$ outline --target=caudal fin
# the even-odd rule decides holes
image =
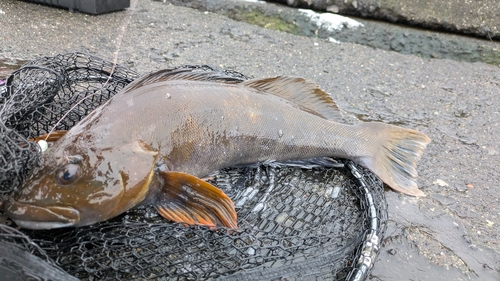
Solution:
[[[368,144],[372,149],[370,156],[363,157],[359,159],[359,163],[374,172],[382,181],[395,190],[413,196],[426,196],[418,187],[416,182],[417,174],[416,166],[426,146],[431,140],[427,135],[417,131],[387,124],[374,122],[358,124],[358,126],[363,127],[363,133],[367,132],[372,138],[374,143]]]

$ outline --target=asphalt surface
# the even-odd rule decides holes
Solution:
[[[98,16],[91,16],[14,0],[5,0],[0,3],[0,57],[26,59],[78,51],[89,52],[111,61],[118,50],[118,63],[143,73],[163,68],[185,64],[207,64],[235,70],[253,77],[284,75],[300,76],[315,82],[332,95],[347,115],[354,115],[365,121],[375,120],[417,129],[429,135],[432,141],[425,152],[419,166],[419,185],[428,196],[424,198],[415,198],[387,191],[390,221],[385,243],[372,274],[374,280],[500,280],[500,109],[500,67],[480,63],[466,63],[442,59],[427,59],[380,50],[349,43],[332,43],[325,40],[293,35],[234,21],[219,15],[153,1],[139,1],[135,9]]]

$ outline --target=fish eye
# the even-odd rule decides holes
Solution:
[[[55,178],[58,183],[62,185],[68,185],[72,183],[79,178],[81,174],[79,165],[73,164],[68,164],[57,170],[56,175],[55,173]]]

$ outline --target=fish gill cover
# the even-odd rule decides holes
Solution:
[[[211,279],[229,280],[363,280],[367,278],[374,264],[385,232],[387,221],[387,207],[382,184],[373,174],[349,161],[344,161],[344,168],[324,168],[304,169],[288,166],[267,166],[225,169],[212,179],[211,183],[220,188],[235,202],[239,228],[235,230],[220,228],[214,230],[199,226],[188,227],[170,222],[160,216],[149,206],[136,208],[110,220],[86,227],[39,231],[19,230],[8,220],[0,223],[0,275],[11,280],[74,280],[136,280],[140,279],[179,280]],[[41,156],[38,145],[27,140],[47,133],[52,129],[61,130],[68,129],[139,76],[136,72],[82,52],[37,59],[26,64],[7,79],[6,86],[0,88],[0,200],[4,198],[22,183],[29,170],[39,164]],[[181,66],[194,71],[203,71],[243,81],[248,78],[241,73],[205,66]]]

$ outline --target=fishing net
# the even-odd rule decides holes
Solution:
[[[368,276],[377,256],[387,224],[387,207],[382,184],[373,174],[349,161],[340,160],[344,165],[338,168],[319,167],[310,169],[288,166],[265,166],[225,169],[211,179],[211,183],[222,189],[234,201],[238,215],[238,230],[221,228],[213,230],[200,226],[189,227],[169,222],[162,217],[150,206],[138,207],[110,220],[85,227],[35,231],[15,229],[15,224],[4,218],[0,226],[0,274],[11,280],[139,280],[147,279],[172,280],[216,279],[221,280],[364,280]],[[28,139],[47,133],[52,129],[61,130],[69,128],[136,78],[138,74],[128,69],[90,55],[75,53],[43,58],[28,63],[8,77],[4,87],[0,87],[0,195],[4,198],[13,190],[20,187],[29,170],[40,162],[40,148]],[[248,78],[239,73],[205,66],[181,66],[198,71],[209,71],[219,75],[233,77],[236,82]]]

